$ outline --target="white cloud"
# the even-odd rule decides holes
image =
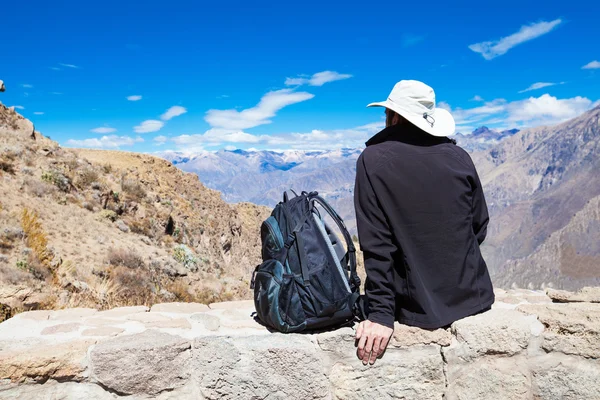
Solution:
[[[539,89],[546,87],[557,85],[556,83],[544,82],[538,82],[531,85],[527,88],[523,90],[519,91],[519,93],[523,93]]]
[[[481,97],[482,96],[477,95],[476,95],[470,100],[472,101],[476,101],[480,102],[485,100]]]
[[[108,136],[104,136],[100,138],[92,138],[88,139],[80,140],[71,139],[67,141],[67,145],[75,147],[98,148],[118,148],[122,146],[131,146],[135,144],[135,143],[144,142],[144,139],[140,137],[132,138],[133,137],[123,136],[112,135]]]
[[[39,112],[35,112],[32,114],[37,115],[44,115],[44,112],[41,112],[37,111]]]
[[[308,78],[303,78],[299,77],[295,78],[288,78],[290,77],[286,78],[285,83],[286,86],[297,86],[301,85],[306,84],[310,81],[309,80]]]
[[[26,108],[20,105],[16,105],[12,107],[15,109],[18,109],[23,110]]]
[[[60,71],[61,69],[57,67],[49,67],[50,69],[56,71]]]
[[[582,67],[582,69],[600,69],[600,62],[596,60],[594,60],[587,64]]]
[[[147,133],[159,131],[164,125],[164,122],[157,120],[145,120],[147,121],[143,121],[140,125],[136,126],[133,128],[136,133]]]
[[[154,142],[162,144],[168,141],[168,137],[161,135],[160,136],[156,136],[153,140]]]
[[[26,88],[33,88],[33,85],[29,84],[21,84],[21,87]]]
[[[559,25],[562,21],[560,18],[549,22],[541,21],[542,22],[522,26],[518,32],[502,38],[498,40],[481,42],[470,45],[469,48],[473,51],[482,55],[484,59],[489,60],[502,55],[509,51],[512,48],[520,44],[539,37],[550,32]]]
[[[101,134],[106,134],[116,132],[116,130],[115,128],[105,127],[99,127],[91,130],[91,132]]]
[[[537,98],[533,97],[523,100],[510,103],[507,107],[509,121],[521,122],[530,125],[542,125],[558,123],[575,117],[592,108],[592,102],[590,99],[578,96],[570,99],[558,99],[548,94],[545,94]]]
[[[167,121],[173,118],[181,115],[187,112],[186,108],[179,106],[171,106],[165,113],[161,115],[161,119],[165,121]]]
[[[269,92],[263,96],[258,104],[254,107],[240,111],[234,109],[224,110],[216,110],[212,109],[206,112],[205,120],[214,128],[218,128],[230,130],[241,130],[271,123],[270,118],[274,117],[279,110],[290,105],[311,99],[315,95],[305,92],[295,92],[290,89],[283,89],[281,90]]]
[[[489,102],[485,102],[483,106],[467,109],[459,108],[452,110],[447,103],[439,103],[438,107],[450,110],[455,119],[457,126],[457,132],[468,133],[480,126],[485,125],[491,128],[498,128],[527,127],[556,124],[575,117],[592,108],[594,103],[589,99],[580,96],[566,99],[559,99],[548,94],[537,97],[531,97],[526,99],[510,102],[503,99],[497,99]]]
[[[60,63],[58,64],[64,67],[70,68],[77,69],[80,67],[72,64],[68,64]]]
[[[142,99],[142,96],[140,95],[132,95],[127,97],[127,100],[132,101],[138,101]]]
[[[337,72],[333,71],[323,71],[314,74],[311,78],[306,77],[286,78],[285,85],[290,86],[298,86],[302,85],[307,84],[311,86],[322,86],[326,83],[341,80],[347,79],[353,76],[349,74],[341,74]]]
[[[56,95],[61,95],[64,93],[60,92],[51,92],[51,94]]]
[[[289,133],[273,135],[255,135],[240,131],[231,131],[220,129],[211,129],[203,134],[182,135],[170,139],[179,149],[189,151],[197,151],[202,150],[206,147],[222,147],[235,149],[241,147],[257,147],[297,149],[310,149],[314,150],[323,149],[355,148],[364,146],[366,140],[384,127],[384,122],[382,121],[349,129],[328,131],[316,130],[306,133]]]

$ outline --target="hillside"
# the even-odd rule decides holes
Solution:
[[[600,106],[576,118],[556,126],[527,129],[484,152],[475,153],[473,157],[481,175],[491,215],[489,234],[484,251],[489,264],[493,266],[495,281],[503,285],[533,286],[538,287],[544,283],[549,283],[566,288],[576,288],[586,284],[595,284],[600,277],[599,219],[597,198],[600,194],[600,177],[597,172],[600,165]]]
[[[219,193],[202,185],[197,175],[183,172],[165,160],[151,156],[125,152],[65,149],[34,130],[33,124],[12,110],[0,105],[0,269],[0,302],[12,310],[85,306],[102,308],[133,304],[150,304],[161,301],[187,300],[208,301],[249,298],[248,283],[251,271],[260,260],[259,224],[268,216],[269,209],[245,203],[230,206],[222,200]]]

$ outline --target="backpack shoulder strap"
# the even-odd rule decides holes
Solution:
[[[356,270],[356,249],[349,233],[342,219],[332,207],[320,196],[316,194],[309,194],[311,203],[314,202],[322,206],[333,219],[343,235],[347,245],[347,254],[350,271],[350,275],[349,282],[353,292],[358,292],[360,288],[360,279]]]

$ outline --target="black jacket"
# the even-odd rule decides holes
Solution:
[[[394,318],[401,323],[430,329],[446,326],[457,320],[489,308],[494,301],[492,284],[479,245],[484,241],[489,217],[480,181],[472,160],[466,152],[446,138],[436,138],[407,123],[386,128],[367,142],[367,147],[358,159],[354,197],[360,246],[363,251],[367,276],[365,287],[369,320],[393,328]]]

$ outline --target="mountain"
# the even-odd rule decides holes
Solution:
[[[177,152],[163,152],[155,154],[168,160],[184,171],[196,173],[205,185],[222,192],[224,199],[229,202],[249,201],[253,203],[271,206],[279,201],[284,190],[291,188],[298,191],[315,189],[332,199],[340,196],[353,186],[355,165],[354,165],[362,149],[343,149],[332,151],[301,151],[293,150],[280,152],[264,151],[223,150],[216,152],[203,152],[195,154],[189,154]]]
[[[485,151],[473,154],[473,158],[481,176],[489,206],[491,218],[489,237],[483,249],[486,258],[493,269],[494,281],[501,286],[515,285],[538,287],[545,283],[569,289],[600,282],[600,221],[598,209],[598,198],[600,191],[600,107],[596,107],[579,117],[556,126],[526,129]]]
[[[250,298],[249,281],[251,272],[260,260],[259,225],[269,214],[270,209],[246,203],[231,205],[221,199],[220,193],[201,184],[196,174],[185,173],[161,158],[134,153],[63,148],[35,130],[33,124],[11,109],[0,105],[0,258],[0,309],[57,308],[83,306],[105,308],[123,305],[150,304],[154,302],[195,300],[206,302],[222,299]]]
[[[482,127],[478,128],[468,135],[465,135],[461,133],[457,133],[453,137],[461,147],[470,152],[478,151],[482,151],[487,149],[514,135],[520,131],[515,129],[500,131],[492,130],[485,126]]]
[[[356,230],[353,201],[353,195],[356,161],[362,150],[362,148],[327,151],[306,151],[292,150],[280,152],[266,151],[223,150],[215,152],[206,151],[193,154],[169,151],[154,154],[165,158],[184,171],[196,173],[205,185],[221,192],[224,200],[232,203],[244,201],[273,207],[280,200],[283,191],[291,188],[297,191],[307,191],[316,190],[330,201],[345,221],[351,232],[355,234]],[[468,150],[477,149],[486,149],[519,132],[515,130],[498,132],[482,126],[469,135],[456,134],[455,139]]]
[[[484,186],[491,217],[488,238],[482,249],[497,286],[535,287],[550,286],[572,289],[588,284],[599,284],[600,270],[600,220],[597,207],[600,184],[598,173],[600,154],[598,117],[600,108],[596,107],[582,116],[553,127],[541,127],[522,130],[495,131],[483,126],[468,135],[456,134],[457,143],[468,150],[476,150],[472,155]],[[301,152],[238,151],[195,154],[167,153],[160,154],[184,170],[197,173],[207,186],[220,190],[227,201],[248,201],[271,206],[279,200],[283,189],[316,190],[322,192],[345,220],[352,233],[356,233],[352,193],[354,184],[355,163],[362,149],[346,149],[337,151]]]

